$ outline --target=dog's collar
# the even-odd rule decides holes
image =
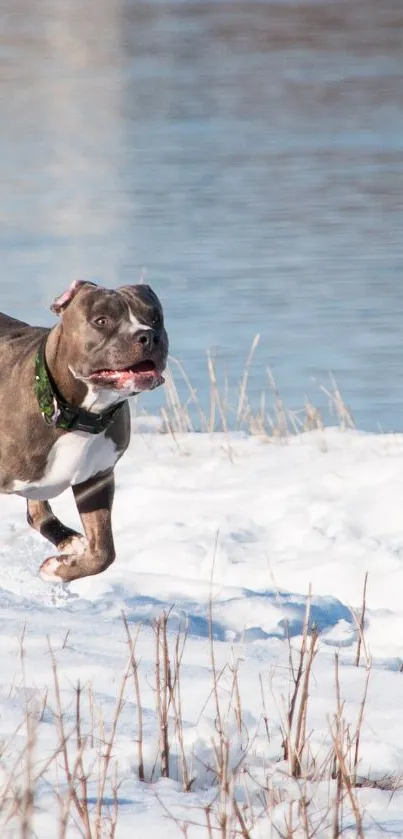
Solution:
[[[66,400],[60,393],[47,367],[45,356],[46,335],[40,346],[35,359],[35,383],[34,388],[39,407],[44,420],[47,425],[63,429],[67,431],[83,431],[93,434],[97,434],[106,430],[119,410],[121,410],[125,403],[121,402],[102,413],[95,413],[74,405]]]

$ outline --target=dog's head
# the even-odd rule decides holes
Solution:
[[[74,377],[97,389],[109,389],[127,395],[156,388],[164,382],[162,374],[166,365],[168,350],[168,337],[165,329],[162,306],[157,296],[148,285],[142,284],[122,287],[116,290],[109,290],[86,281],[75,281],[66,292],[56,299],[50,309],[61,317],[60,325],[67,364]]]

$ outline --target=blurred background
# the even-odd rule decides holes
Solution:
[[[307,393],[315,403],[326,402],[318,387],[332,371],[360,429],[403,430],[403,0],[279,0],[272,2],[133,0],[0,0],[1,40],[0,106],[1,250],[0,309],[39,324],[52,324],[49,302],[75,278],[92,278],[110,286],[139,281],[142,272],[163,300],[173,355],[181,360],[203,403],[210,399],[205,349],[212,349],[219,369],[236,388],[254,334],[262,334],[250,378],[249,399],[257,405],[270,364],[286,405],[300,408]],[[151,412],[162,397],[156,393],[142,399]]]

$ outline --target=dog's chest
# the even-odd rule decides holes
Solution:
[[[112,468],[118,459],[118,452],[112,439],[105,437],[105,433],[94,435],[83,432],[69,432],[58,439],[49,453],[44,474],[36,481],[28,481],[14,480],[11,491],[30,499],[41,500],[49,499],[58,495],[69,487],[83,482],[100,472]]]

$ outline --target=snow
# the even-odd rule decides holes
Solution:
[[[216,796],[212,768],[214,761],[212,742],[216,734],[209,635],[209,598],[212,590],[213,630],[217,671],[239,658],[239,680],[243,719],[252,743],[246,762],[252,776],[261,780],[275,767],[283,768],[280,725],[290,687],[286,626],[296,647],[300,642],[309,587],[313,590],[311,617],[320,634],[309,703],[311,746],[321,755],[329,738],[329,719],[336,711],[334,654],[339,650],[341,691],[346,718],[356,724],[366,678],[365,653],[360,668],[354,666],[358,629],[351,609],[360,609],[365,573],[369,571],[365,636],[372,663],[361,738],[359,775],[379,778],[402,772],[403,760],[403,603],[403,435],[366,434],[335,429],[305,433],[283,441],[232,434],[189,434],[174,436],[156,433],[157,423],[141,424],[118,468],[113,522],[118,559],[103,575],[60,586],[42,582],[37,569],[52,549],[26,525],[22,499],[3,495],[0,528],[0,572],[2,672],[0,691],[1,741],[11,741],[0,753],[0,773],[10,766],[26,735],[17,728],[23,720],[27,701],[38,717],[37,760],[45,760],[56,746],[56,723],[50,645],[57,660],[67,727],[74,722],[75,705],[74,690],[78,680],[83,687],[83,725],[88,729],[91,713],[88,685],[92,685],[96,715],[100,708],[108,731],[127,658],[126,637],[121,615],[124,611],[132,631],[142,623],[137,644],[144,715],[144,750],[147,784],[137,780],[137,714],[133,685],[129,679],[113,752],[120,782],[117,839],[149,835],[155,839],[173,839],[182,835],[173,818],[194,822],[189,838],[207,838],[202,808]],[[169,640],[174,643],[176,629],[189,625],[181,678],[185,750],[192,762],[192,792],[182,793],[178,744],[172,751],[172,779],[159,779],[154,679],[155,635],[151,621],[170,610]],[[403,793],[364,788],[359,795],[365,807],[365,836],[403,835]],[[58,836],[58,806],[55,794],[62,777],[53,766],[36,787],[35,830],[47,839]],[[69,493],[52,501],[53,510],[71,527],[80,525]],[[242,737],[229,720],[233,764],[239,758]],[[317,813],[324,807],[330,792],[319,784],[315,789]],[[260,679],[263,687],[270,732],[269,742],[263,725]],[[273,810],[273,823],[281,825],[286,805],[280,801]],[[252,832],[253,839],[271,835],[258,821]],[[97,797],[96,776],[89,784],[90,805]],[[96,766],[97,742],[85,759]],[[23,668],[19,656],[21,632],[24,636]],[[16,836],[12,822],[1,836]],[[81,835],[72,822],[68,837]],[[108,786],[106,805],[113,800]],[[228,690],[230,671],[223,678]]]

